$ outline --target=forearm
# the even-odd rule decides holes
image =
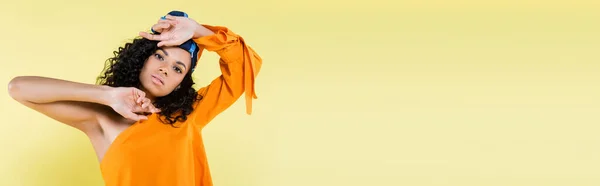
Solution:
[[[213,31],[207,28],[201,24],[197,24],[197,28],[196,28],[192,39],[196,39],[201,37],[208,36],[215,34]]]
[[[209,110],[218,108],[223,109],[232,104],[244,93],[246,96],[247,113],[251,113],[251,100],[257,98],[254,88],[255,78],[260,70],[262,65],[262,59],[251,47],[247,45],[243,38],[225,27],[205,25],[203,26],[215,33],[214,34],[194,39],[194,41],[207,50],[216,52],[220,57],[219,63],[222,71],[222,75],[211,82],[209,86],[214,88],[207,88],[199,91],[204,97],[204,108]],[[218,113],[223,110],[217,110],[213,113]]]
[[[196,29],[193,40],[199,45],[199,47],[205,50],[217,53],[221,58],[221,62],[228,63],[234,62],[242,60],[240,57],[244,55],[244,50],[246,45],[241,36],[235,33],[226,27],[209,25],[205,24],[202,24]]]
[[[76,101],[96,103],[106,105],[109,99],[107,93],[110,87],[106,86],[81,83],[58,79],[38,76],[20,76],[12,79],[8,86],[9,94],[16,100],[23,101],[27,101],[35,103],[48,103],[58,101]]]

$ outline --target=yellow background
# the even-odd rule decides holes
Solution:
[[[348,1],[289,0],[227,1],[82,1],[70,0],[48,1],[1,1],[0,58],[2,72],[0,83],[6,85],[12,77],[23,75],[38,75],[92,83],[113,50],[149,27],[161,16],[173,9],[184,10],[201,23],[226,26],[242,36],[263,57],[264,65],[258,80],[253,116],[245,115],[244,101],[240,101],[213,121],[204,131],[208,154],[215,185],[274,186],[361,186],[365,185],[382,186],[533,186],[585,186],[600,185],[600,84],[600,1],[551,1],[533,0],[483,1],[468,0],[454,1],[430,0],[418,1],[376,0]],[[13,186],[103,186],[95,155],[87,138],[81,133],[65,125],[60,124],[13,101],[4,90],[0,92],[2,126],[0,124],[0,185]],[[205,53],[194,77],[203,86],[219,74],[216,53]]]

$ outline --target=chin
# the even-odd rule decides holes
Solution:
[[[154,84],[151,80],[149,81],[142,81],[141,83],[146,93],[146,94],[150,94],[153,97],[162,97],[168,95],[170,92],[164,89],[165,88],[164,86],[166,85],[159,85],[161,86]]]

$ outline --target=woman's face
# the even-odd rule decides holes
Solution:
[[[153,100],[157,97],[162,97],[167,95],[176,89],[182,81],[191,67],[191,55],[186,51],[177,47],[164,47],[159,49],[147,59],[141,71],[139,79],[142,85],[142,89],[146,92],[147,97]]]

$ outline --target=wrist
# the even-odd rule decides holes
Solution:
[[[109,86],[103,85],[99,87],[99,93],[97,97],[98,98],[97,103],[104,105],[111,106],[111,101],[113,98],[112,91],[114,88]]]
[[[193,39],[196,39],[207,36],[212,35],[215,33],[211,30],[198,23],[196,23],[196,26],[194,32]]]

